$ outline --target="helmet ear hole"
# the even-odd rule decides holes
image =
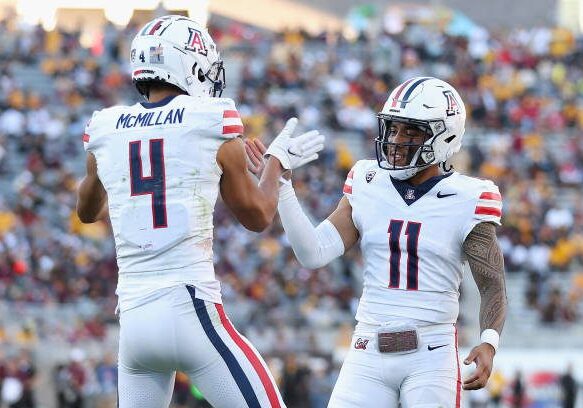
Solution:
[[[199,81],[201,82],[205,82],[206,78],[206,77],[202,71],[202,70],[199,69],[197,74],[198,78]]]
[[[197,69],[197,63],[195,62],[192,67],[192,74],[197,76],[198,80],[201,82],[205,82],[206,78],[206,77],[202,71],[201,69]]]
[[[443,140],[447,143],[449,143],[455,139],[456,137],[456,135],[453,135]]]

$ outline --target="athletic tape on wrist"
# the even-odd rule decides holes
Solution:
[[[493,348],[497,351],[499,345],[500,337],[499,333],[493,329],[487,329],[482,332],[480,337],[481,341],[481,342],[490,344]]]

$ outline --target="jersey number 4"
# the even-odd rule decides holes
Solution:
[[[418,265],[419,261],[418,254],[418,244],[421,227],[421,223],[409,221],[404,232],[407,238],[406,242],[407,262],[407,275],[406,290],[418,290]],[[397,220],[391,219],[388,230],[390,255],[389,282],[389,288],[399,288],[400,280],[400,269],[401,253],[400,240],[404,222],[403,220]]]
[[[141,141],[134,141],[129,143],[129,158],[130,170],[131,196],[150,195],[152,202],[152,208],[153,228],[167,228],[166,195],[165,177],[164,146],[163,139],[151,139],[149,143],[150,171],[150,176],[144,178],[141,154]]]

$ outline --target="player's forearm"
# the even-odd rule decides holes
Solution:
[[[278,208],[281,220],[288,239],[299,262],[304,266],[311,269],[315,269],[323,266],[344,253],[344,245],[338,232],[330,221],[326,220],[315,227],[303,211],[295,195],[293,188],[292,189],[291,185],[282,187]]]
[[[286,235],[299,262],[303,265],[311,268],[320,267],[311,261],[317,257],[317,244],[316,229],[304,212],[299,203],[291,186],[282,186],[282,194],[278,206],[280,218]]]
[[[480,327],[482,332],[487,329],[494,329],[500,334],[502,331],[506,317],[507,303],[506,295],[504,285],[498,282],[492,282],[485,288],[480,291],[481,295],[480,314]]]
[[[279,180],[284,170],[277,159],[271,157],[267,162],[260,180],[258,186],[260,193],[257,197],[256,207],[257,215],[255,216],[258,228],[262,230],[272,223],[274,217],[277,210],[279,192]]]
[[[496,238],[495,225],[488,223],[481,223],[476,226],[468,236],[463,246],[473,276],[481,295],[480,318],[480,326],[482,331],[486,329],[493,329],[501,333],[505,321],[507,306],[503,255]]]

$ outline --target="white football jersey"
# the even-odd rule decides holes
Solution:
[[[344,193],[352,207],[352,217],[361,237],[361,248],[364,260],[364,286],[356,316],[359,322],[374,324],[395,321],[419,325],[455,323],[459,312],[458,300],[464,259],[462,246],[466,237],[476,224],[484,222],[500,223],[502,200],[497,186],[490,181],[465,176],[455,172],[434,178],[416,187],[390,177],[389,172],[379,168],[376,160],[360,160],[349,173],[344,188]]]
[[[121,309],[136,306],[157,290],[185,283],[195,285],[202,300],[220,302],[220,285],[214,274],[212,245],[213,233],[213,212],[219,189],[219,183],[222,172],[216,161],[216,154],[222,143],[243,133],[243,125],[232,100],[223,98],[202,98],[180,95],[154,103],[141,102],[131,106],[116,106],[95,112],[87,126],[83,138],[85,149],[96,157],[99,178],[107,191],[109,210],[116,246],[119,280],[117,290]]]

